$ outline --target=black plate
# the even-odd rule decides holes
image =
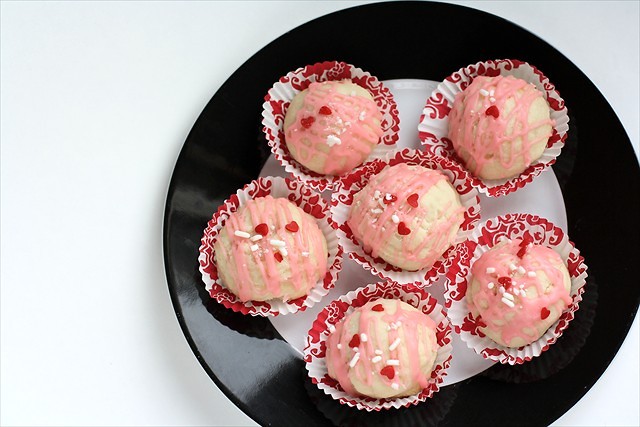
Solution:
[[[578,401],[603,373],[623,341],[640,303],[640,291],[634,265],[626,262],[640,254],[640,235],[635,223],[640,216],[640,171],[630,141],[617,117],[599,91],[577,67],[546,42],[505,20],[479,11],[453,5],[422,2],[395,2],[365,5],[324,16],[283,35],[253,56],[224,83],[198,118],[178,158],[168,192],[164,222],[164,254],[167,279],[176,314],[189,343],[207,373],[235,404],[260,424],[287,425],[460,425],[464,424],[521,425],[545,425],[554,421]],[[584,302],[576,318],[560,341],[536,361],[514,370],[496,366],[478,376],[445,388],[426,404],[397,411],[368,413],[341,406],[309,384],[302,360],[280,336],[268,320],[236,314],[212,301],[203,289],[197,263],[198,249],[203,229],[218,205],[230,194],[257,176],[269,153],[260,125],[262,98],[279,77],[296,68],[322,60],[339,59],[366,69],[382,80],[401,78],[440,80],[462,66],[492,58],[518,58],[537,66],[554,82],[567,103],[570,114],[570,137],[554,170],[561,185],[568,216],[569,234],[587,260],[589,275]]]

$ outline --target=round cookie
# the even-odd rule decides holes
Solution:
[[[380,299],[368,303],[356,309],[339,322],[327,340],[326,361],[329,376],[337,380],[345,391],[352,395],[362,395],[374,398],[391,398],[409,396],[417,393],[426,387],[435,363],[438,348],[435,322],[419,310],[400,300]]]
[[[240,209],[229,217],[220,232],[214,247],[216,264],[222,283],[242,301],[263,301],[273,299],[291,300],[308,294],[309,290],[326,274],[328,258],[327,245],[325,238],[313,217],[286,199],[267,196],[247,201]]]
[[[379,257],[391,264],[402,269],[412,271],[428,268],[451,246],[464,219],[464,211],[458,195],[446,177],[438,171],[415,165],[408,165],[403,163],[386,168],[372,178],[364,188],[354,196],[354,200],[347,222],[353,234],[362,245],[365,251],[375,258]]]
[[[542,93],[533,85],[524,80],[509,76],[499,76],[493,77],[479,76],[463,91],[456,95],[449,117],[449,137],[456,152],[468,169],[476,176],[487,180],[504,179],[519,175],[533,162],[541,156],[552,133],[552,123],[549,107]]]
[[[365,89],[348,80],[338,81],[314,82],[294,97],[286,113],[284,122],[285,142],[292,157],[306,168],[323,175],[341,175],[362,164],[378,143],[383,133],[381,126],[382,114],[378,109],[372,95]]]
[[[500,243],[481,255],[472,266],[470,283],[467,293],[469,308],[471,312],[481,325],[480,330],[491,339],[501,345],[515,348],[530,344],[540,338],[558,319],[563,311],[572,301],[570,294],[571,281],[567,268],[558,254],[551,249],[544,246],[532,244],[527,240],[515,239]]]

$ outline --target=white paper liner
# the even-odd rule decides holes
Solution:
[[[209,222],[202,238],[199,250],[199,267],[205,287],[210,296],[226,307],[243,314],[266,316],[275,316],[279,314],[288,314],[302,311],[320,301],[335,284],[342,266],[342,250],[331,221],[328,203],[317,193],[302,183],[289,179],[277,177],[261,177],[244,186],[222,204]],[[235,212],[249,200],[269,195],[275,198],[286,198],[309,214],[314,217],[326,240],[328,252],[328,270],[325,276],[317,282],[308,295],[286,302],[276,299],[265,301],[253,301],[243,302],[234,294],[225,287],[218,276],[215,261],[214,245],[220,231],[231,214]]]
[[[426,150],[437,155],[453,160],[455,168],[467,169],[457,155],[448,136],[449,122],[449,114],[456,94],[464,90],[478,76],[510,75],[534,84],[543,94],[549,105],[551,119],[555,121],[553,132],[541,157],[534,162],[518,176],[509,179],[487,180],[472,176],[473,185],[482,193],[492,197],[503,196],[525,186],[544,170],[555,163],[567,137],[569,117],[563,99],[547,77],[535,67],[525,62],[513,59],[483,61],[462,68],[448,77],[436,88],[427,101],[418,125],[419,137]]]
[[[426,287],[430,286],[452,266],[455,253],[454,249],[455,245],[469,238],[472,232],[480,218],[481,211],[478,193],[470,184],[469,174],[463,170],[456,170],[447,166],[448,160],[435,157],[427,153],[411,149],[406,149],[391,153],[384,159],[377,159],[349,174],[336,184],[332,195],[331,206],[332,218],[337,227],[337,234],[341,245],[350,258],[378,277],[392,280],[398,283],[413,283]],[[387,166],[395,165],[401,163],[412,165],[419,165],[432,169],[437,169],[447,176],[459,195],[461,203],[465,210],[465,218],[453,244],[431,267],[416,271],[403,270],[386,262],[380,258],[375,258],[365,252],[362,246],[355,237],[347,223],[353,201],[353,196],[366,186],[372,176],[376,175]]]
[[[335,61],[327,61],[300,68],[280,78],[267,93],[263,107],[263,129],[273,154],[283,167],[297,179],[304,182],[312,188],[321,191],[331,188],[341,177],[330,175],[322,175],[308,169],[292,158],[286,145],[283,127],[285,115],[292,99],[300,92],[308,87],[310,83],[317,82],[350,79],[356,84],[367,89],[372,95],[383,117],[381,123],[383,134],[378,144],[364,162],[383,157],[389,152],[395,149],[398,138],[399,124],[399,118],[397,106],[390,91],[375,77],[359,68],[343,62]]]
[[[479,226],[468,241],[457,246],[456,267],[448,272],[445,287],[445,302],[454,330],[468,346],[484,357],[505,364],[522,364],[538,356],[556,342],[573,318],[579,307],[587,277],[587,267],[582,256],[562,230],[544,218],[528,214],[507,214],[507,215],[489,219]],[[478,325],[470,312],[466,298],[467,285],[471,275],[471,266],[480,256],[504,238],[513,239],[522,237],[527,232],[533,239],[533,243],[546,246],[558,253],[567,266],[571,280],[570,294],[573,302],[562,312],[560,317],[539,339],[524,347],[512,348],[500,345],[483,334],[478,329]]]
[[[451,331],[450,322],[443,307],[423,289],[413,285],[399,285],[389,281],[368,284],[350,292],[329,304],[320,312],[308,334],[304,354],[307,370],[312,381],[325,393],[341,403],[361,410],[378,411],[385,409],[407,407],[423,402],[437,392],[452,358]],[[344,392],[336,380],[329,377],[326,362],[326,341],[330,335],[329,325],[334,326],[347,315],[368,302],[382,298],[401,300],[419,309],[433,320],[437,326],[436,334],[439,346],[433,371],[427,387],[414,395],[401,398],[378,399],[359,396],[352,396]]]

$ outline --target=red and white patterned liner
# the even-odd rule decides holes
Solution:
[[[457,170],[448,165],[449,161],[445,159],[435,157],[427,153],[411,149],[406,149],[392,153],[385,159],[377,159],[370,163],[362,166],[344,177],[337,183],[332,194],[331,207],[332,217],[337,227],[337,234],[344,251],[355,261],[367,270],[383,279],[389,279],[399,283],[414,283],[426,287],[430,286],[449,269],[454,261],[455,245],[468,238],[479,220],[481,212],[478,193],[470,183],[469,174],[463,170]],[[365,252],[362,246],[355,237],[347,223],[355,194],[364,188],[373,175],[380,173],[386,166],[393,166],[402,163],[413,165],[418,165],[438,170],[447,176],[460,197],[461,204],[465,208],[464,219],[453,245],[429,268],[416,271],[409,271],[401,269],[388,263],[381,258],[375,258]]]
[[[383,116],[381,124],[384,133],[379,142],[365,162],[382,157],[395,148],[398,139],[399,123],[399,116],[397,106],[391,93],[377,78],[359,68],[343,62],[335,61],[327,61],[300,68],[280,78],[267,93],[263,107],[263,129],[273,154],[283,167],[297,179],[304,182],[311,187],[320,191],[331,189],[335,182],[339,181],[340,176],[322,175],[308,169],[292,158],[286,145],[283,127],[285,115],[292,99],[300,92],[308,87],[312,82],[333,81],[350,79],[356,84],[368,90],[372,95]]]
[[[407,407],[423,402],[439,390],[439,385],[442,383],[452,357],[451,332],[450,322],[443,307],[423,289],[411,284],[399,285],[390,281],[370,284],[352,291],[328,304],[317,316],[308,334],[304,351],[304,358],[310,379],[325,393],[341,403],[361,410],[372,411],[394,408]],[[378,299],[398,299],[420,310],[434,321],[437,326],[436,335],[439,347],[434,367],[428,386],[416,394],[407,397],[391,399],[378,399],[360,396],[353,396],[346,393],[335,379],[329,377],[326,362],[326,341],[330,335],[329,325],[334,326],[355,309],[369,302]]]
[[[459,334],[462,340],[477,353],[490,360],[512,365],[525,363],[548,349],[563,333],[579,307],[587,277],[587,267],[580,253],[562,230],[547,220],[538,216],[527,214],[507,214],[507,215],[489,219],[477,228],[470,240],[457,246],[456,251],[456,268],[449,270],[446,281],[445,304],[455,332]],[[471,275],[471,265],[484,253],[504,238],[512,239],[520,238],[527,233],[535,244],[543,245],[552,249],[560,255],[568,269],[571,280],[570,294],[573,302],[563,312],[558,320],[536,341],[521,348],[510,348],[499,344],[487,337],[479,330],[476,320],[470,312],[466,298],[466,291]]]
[[[460,69],[452,74],[439,84],[427,101],[418,125],[419,137],[426,150],[439,156],[452,160],[454,169],[467,169],[457,155],[448,136],[449,114],[456,94],[466,89],[476,76],[485,76],[510,75],[534,84],[544,95],[549,105],[551,118],[555,123],[551,136],[541,157],[518,176],[509,179],[487,180],[472,176],[473,185],[481,192],[491,197],[503,196],[525,186],[543,171],[554,163],[559,155],[567,137],[569,119],[564,101],[555,87],[543,73],[534,66],[522,61],[511,59],[482,61]]]
[[[289,179],[277,177],[261,177],[244,186],[222,204],[209,222],[204,232],[199,250],[199,267],[205,287],[210,296],[226,307],[234,311],[257,316],[274,316],[302,311],[320,301],[335,284],[342,266],[342,253],[330,215],[329,205],[320,195],[302,183]],[[327,242],[328,256],[328,270],[325,276],[313,287],[308,295],[285,302],[281,300],[257,301],[242,302],[238,297],[226,288],[219,278],[215,261],[214,245],[220,231],[231,214],[235,212],[249,200],[270,195],[275,198],[286,198],[309,214],[314,217]]]

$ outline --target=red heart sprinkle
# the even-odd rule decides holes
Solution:
[[[499,283],[502,285],[507,289],[509,289],[512,285],[512,279],[509,277],[499,277],[498,279],[498,283]]]
[[[283,257],[279,252],[275,252],[277,253],[274,253],[274,257],[278,263],[282,262],[283,261]]]
[[[324,115],[331,115],[332,113],[331,109],[328,106],[324,105],[319,110],[319,114]]]
[[[398,222],[398,233],[401,235],[407,235],[411,233],[411,231],[406,225],[404,222],[400,222],[399,224]]]
[[[407,198],[407,203],[411,206],[415,208],[419,207],[418,206],[418,201],[419,197],[418,194],[414,193]]]
[[[388,204],[387,205],[396,201],[397,200],[397,196],[391,194],[389,195],[385,195],[385,197],[383,199],[384,204]]]
[[[299,229],[299,227],[296,221],[293,221],[291,222],[285,226],[285,229],[291,232],[297,232]]]
[[[385,366],[385,367],[381,369],[380,374],[387,377],[390,381],[391,380],[395,377],[395,370],[393,366]]]
[[[269,230],[269,228],[267,224],[265,223],[261,223],[256,226],[254,230],[255,230],[255,232],[263,236],[265,236],[268,234]]]
[[[380,312],[384,311],[384,308],[382,304],[376,304],[370,309],[373,311]]]
[[[541,310],[541,319],[543,320],[547,318],[551,313],[550,314],[550,310],[545,307],[544,306]]]
[[[527,246],[525,245],[526,246],[521,246],[517,253],[517,256],[520,258],[524,258],[522,257],[526,254]]]
[[[315,121],[315,118],[311,116],[304,118],[300,121],[303,128],[307,129],[311,127]]]
[[[531,236],[527,233],[528,234],[523,235],[522,239],[519,245],[522,247],[522,246],[526,246],[529,244],[533,242],[533,240]]]
[[[352,338],[349,343],[349,347],[351,348],[355,348],[359,347],[360,343],[360,338],[359,334],[354,334]]]
[[[485,114],[488,116],[492,116],[497,119],[499,116],[500,113],[497,107],[498,106],[492,105],[485,111]]]

